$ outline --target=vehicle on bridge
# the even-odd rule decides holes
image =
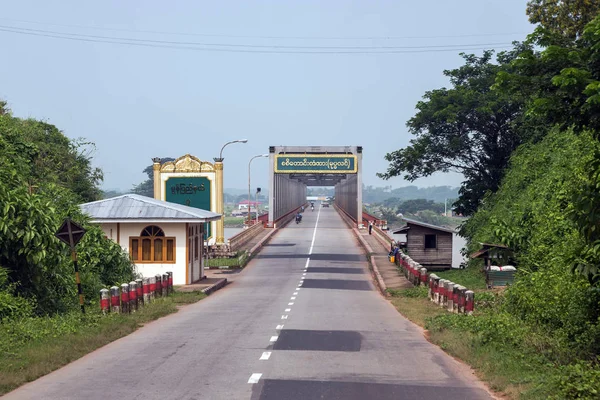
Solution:
[[[329,207],[329,203],[327,202],[323,202],[322,205],[322,207]]]

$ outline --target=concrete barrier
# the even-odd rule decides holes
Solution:
[[[121,312],[124,313],[130,313],[129,298],[129,284],[125,283],[121,285]]]
[[[106,315],[110,310],[110,294],[108,289],[101,289],[100,292],[100,305],[102,313]]]
[[[156,277],[154,276],[148,278],[149,280],[149,300],[150,302],[154,302],[156,297],[155,295],[156,289]]]
[[[138,310],[137,291],[137,284],[134,280],[129,283],[129,304],[130,312],[135,312]]]
[[[156,274],[155,277],[156,286],[155,287],[155,297],[157,298],[162,296],[162,275],[158,274]]]
[[[138,308],[143,307],[144,303],[143,290],[143,279],[139,279],[139,278],[135,280],[136,284],[137,294]]]
[[[111,302],[111,311],[114,313],[119,313],[120,311],[120,296],[119,289],[117,286],[113,286],[110,288]]]
[[[113,286],[109,289],[104,288],[100,290],[100,306],[103,314],[114,313],[131,313],[141,308],[144,304],[148,305],[152,302],[153,294],[151,290],[152,286],[151,282],[157,278],[155,277],[136,279],[138,280],[122,284],[121,287]],[[168,274],[165,274],[164,285],[160,290],[165,290],[165,297],[174,293],[172,286],[170,288]]]

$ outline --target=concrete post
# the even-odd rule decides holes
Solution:
[[[148,278],[149,280],[149,300],[150,302],[154,302],[155,301],[156,283],[156,277],[155,276]]]
[[[447,287],[447,310],[452,313],[454,306],[454,299],[453,295],[455,284],[452,282],[448,282]]]
[[[134,280],[129,283],[129,298],[130,312],[134,312],[137,311],[138,307],[137,294],[137,284]]]
[[[455,285],[453,291],[453,308],[452,312],[457,313],[458,313],[458,299],[460,291],[460,288],[463,287],[459,285]]]
[[[136,279],[137,297],[138,304],[138,308],[142,307],[144,305],[143,286],[143,279]]]
[[[143,294],[143,301],[145,305],[149,304],[150,302],[150,278],[143,278],[143,288],[142,286]]]
[[[111,311],[115,313],[119,313],[120,311],[120,303],[119,288],[115,286],[110,287],[111,303]]]
[[[169,294],[173,294],[173,272],[171,271],[169,271],[167,272],[168,276],[168,282]]]
[[[161,297],[162,295],[162,284],[161,279],[162,281],[162,277],[160,274],[156,274],[158,275],[155,275],[156,281],[156,289],[155,294],[156,298]]]
[[[422,267],[421,269],[420,267],[420,281],[421,285],[426,286],[427,286],[428,277],[426,268]]]
[[[438,303],[436,303],[442,307],[445,305],[445,287],[447,280],[445,279],[441,279],[439,280],[438,291]]]
[[[466,289],[463,285],[459,289],[459,294],[458,309],[458,313],[464,313],[465,311]]]
[[[167,295],[168,297],[168,274],[164,273],[162,276],[162,296],[166,297]]]
[[[465,313],[469,315],[472,315],[474,310],[474,292],[468,289],[465,293]]]
[[[130,313],[129,296],[129,284],[125,283],[121,285],[121,309],[122,313]]]
[[[437,275],[433,274],[431,276],[432,282],[432,286],[431,290],[432,294],[431,295],[431,300],[435,303],[437,303],[439,294],[438,293],[438,286],[440,278]]]
[[[102,313],[106,315],[109,312],[110,308],[110,297],[109,290],[104,288],[100,290],[100,304]]]

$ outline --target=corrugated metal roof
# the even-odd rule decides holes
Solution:
[[[437,226],[419,221],[403,217],[402,219],[408,223],[433,229],[451,233],[456,233],[456,231],[452,229],[443,227]]]
[[[127,194],[116,197],[83,204],[80,205],[80,209],[91,217],[92,222],[117,222],[152,221],[156,220],[160,221],[187,222],[205,222],[214,221],[220,219],[221,215],[213,212],[183,205],[159,200],[135,194]]]

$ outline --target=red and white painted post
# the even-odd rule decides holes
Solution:
[[[427,273],[427,269],[423,267],[421,267],[420,270],[420,281],[421,285],[426,286],[427,286],[428,277]]]
[[[104,288],[100,290],[100,305],[102,313],[105,315],[110,311],[110,294],[108,289]]]
[[[120,300],[119,289],[117,286],[113,286],[110,288],[111,302],[111,311],[114,313],[119,313],[120,311]]]
[[[162,278],[160,274],[156,274],[155,276],[156,280],[156,289],[155,293],[156,297],[161,297],[162,295]]]
[[[466,300],[465,296],[466,288],[463,286],[462,285],[459,289],[458,300],[458,313],[464,313],[465,311],[465,300]]]
[[[137,284],[134,280],[129,283],[129,298],[130,312],[136,312],[138,308],[137,293]]]
[[[143,280],[138,278],[135,282],[136,282],[137,294],[138,308],[139,308],[143,307],[144,303],[143,290]]]
[[[173,286],[173,272],[171,271],[169,271],[167,272],[168,276],[168,280],[169,294],[173,294],[174,293]]]
[[[446,303],[447,307],[447,311],[452,312],[454,307],[454,300],[453,294],[455,285],[453,282],[449,282],[448,281],[446,290],[447,294],[447,299]]]
[[[434,293],[433,289],[433,285],[435,274],[430,274],[428,277],[428,299],[431,301],[433,301],[433,293]]]
[[[437,275],[433,274],[432,275],[431,274],[433,281],[432,292],[432,301],[437,304],[439,301],[439,283],[440,279]]]
[[[129,284],[125,283],[121,285],[121,309],[122,313],[130,313],[129,296]]]
[[[454,313],[458,313],[458,299],[460,291],[461,286],[457,284],[454,286],[453,293],[453,308],[452,312]]]
[[[162,296],[166,297],[169,293],[168,292],[169,288],[168,287],[168,274],[164,273],[163,275],[162,273]]]
[[[155,301],[156,283],[156,277],[154,276],[147,279],[149,279],[149,290],[150,290],[149,294],[149,298],[150,302],[154,302]]]
[[[469,315],[472,315],[474,310],[474,292],[468,289],[465,293],[465,313]]]
[[[143,300],[146,305],[150,303],[150,278],[143,278],[143,288],[142,286],[143,294]]]
[[[445,279],[440,279],[438,289],[439,287],[438,294],[438,303],[436,303],[442,307],[445,305],[445,287],[447,280]]]

